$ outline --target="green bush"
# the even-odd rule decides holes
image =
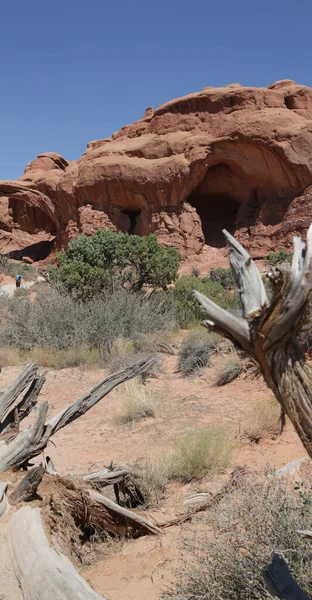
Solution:
[[[264,261],[266,265],[270,265],[273,266],[281,264],[286,262],[291,263],[293,255],[285,250],[284,247],[276,252],[271,252],[268,256],[268,258]]]
[[[236,285],[230,268],[212,268],[209,275],[212,280],[218,282],[226,289],[234,289]]]
[[[219,282],[215,281],[208,277],[197,277],[189,275],[185,275],[180,277],[175,284],[173,291],[173,297],[176,307],[178,324],[182,327],[187,327],[201,320],[204,315],[199,303],[193,294],[193,290],[197,290],[205,295],[223,308],[234,309],[239,306],[239,301],[238,294],[225,289]]]
[[[77,298],[85,300],[97,295],[103,289],[111,292],[118,286],[123,286],[134,291],[140,291],[144,285],[148,285],[155,289],[166,289],[169,284],[176,279],[181,258],[179,252],[171,247],[166,249],[158,244],[156,236],[152,234],[141,237],[124,233],[116,233],[110,230],[99,230],[90,238],[84,235],[70,241],[68,249],[65,253],[57,254],[58,268],[51,268],[51,280],[62,284],[68,292],[75,294]]]

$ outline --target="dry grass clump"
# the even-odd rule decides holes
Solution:
[[[241,480],[229,495],[225,496],[221,502],[204,517],[206,527],[191,529],[187,538],[186,551],[187,556],[178,576],[176,589],[165,596],[166,600],[213,600],[217,599],[238,600],[262,600],[270,598],[261,573],[263,568],[271,562],[273,552],[277,552],[285,558],[295,579],[308,595],[312,595],[311,567],[312,559],[312,543],[296,534],[297,530],[306,529],[312,518],[312,495],[311,486],[305,485],[299,491],[275,478],[253,473]]]
[[[258,443],[263,438],[268,437],[272,438],[279,434],[280,428],[280,419],[281,409],[276,399],[273,397],[260,402],[254,406],[250,413],[249,418],[244,430],[243,434],[250,442]]]
[[[10,366],[18,366],[24,363],[25,359],[20,349],[14,347],[8,346],[9,347],[4,347],[0,348],[0,363],[3,367]]]
[[[188,333],[184,339],[179,353],[178,366],[178,370],[184,377],[192,376],[200,374],[205,367],[210,366],[210,361],[211,355],[217,348],[219,341],[219,337],[212,333],[213,334],[203,331],[199,331],[195,330]]]
[[[225,385],[235,380],[239,376],[242,371],[243,366],[242,362],[238,356],[233,355],[232,357],[223,364],[217,376],[216,385],[221,386]]]
[[[133,469],[134,475],[138,482],[141,491],[143,495],[146,507],[157,506],[164,497],[167,486],[168,485],[170,464],[167,457],[161,456],[153,462],[145,462],[140,464],[136,464]]]
[[[0,349],[0,363],[3,366],[17,366],[32,361],[37,362],[39,366],[48,368],[61,369],[75,367],[93,367],[97,365],[101,362],[100,355],[98,350],[85,345],[61,350],[53,347],[36,347],[28,351],[11,346],[5,347]]]
[[[155,413],[152,395],[148,388],[142,384],[139,378],[135,378],[122,384],[116,389],[115,393],[121,402],[120,413],[117,419],[119,423],[126,424],[130,424],[147,417],[154,417]]]
[[[50,347],[45,348],[37,347],[26,353],[27,359],[36,362],[43,367],[58,369],[71,368],[82,366],[88,367],[92,367],[100,363],[100,356],[98,350],[94,348],[89,348],[86,346],[80,346],[61,350],[56,348]]]
[[[194,436],[188,435],[174,442],[174,451],[170,461],[170,478],[187,482],[196,479],[221,472],[230,464],[234,448],[234,443],[228,432],[221,427],[217,426],[211,426],[201,430]]]

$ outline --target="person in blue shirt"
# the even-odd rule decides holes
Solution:
[[[21,275],[17,274],[15,278],[16,282],[16,288],[20,288],[21,284]]]

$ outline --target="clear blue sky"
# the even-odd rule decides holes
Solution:
[[[302,84],[312,85],[312,59],[311,42],[312,0],[155,0],[2,0],[0,10],[1,27],[0,40],[0,112],[1,116],[0,147],[0,179],[13,179],[21,175],[26,164],[43,151],[56,151],[71,161],[83,153],[88,141],[108,136],[124,125],[141,117],[148,106],[156,107],[167,100],[201,89],[208,85],[219,86],[235,82],[245,85],[267,85],[278,79],[291,78]]]

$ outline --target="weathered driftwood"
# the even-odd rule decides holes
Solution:
[[[22,593],[23,600],[49,600],[53,599],[64,600],[104,600],[102,596],[95,592],[79,574],[69,560],[50,546],[43,527],[39,508],[21,507],[9,521],[7,535],[7,551],[10,555],[10,562],[14,569],[15,577]]]
[[[0,445],[0,472],[13,467],[15,468],[20,467],[26,463],[32,458],[40,454],[47,445],[50,438],[58,431],[84,414],[95,405],[115,387],[121,383],[130,379],[148,370],[155,363],[155,358],[151,358],[138,361],[133,365],[117,373],[111,375],[101,381],[89,391],[81,396],[77,401],[69,405],[55,416],[46,422],[48,407],[48,403],[44,402],[37,410],[36,418],[33,425],[20,433],[9,443]]]
[[[113,484],[116,501],[119,505],[134,508],[145,503],[144,493],[142,492],[140,484],[140,474],[132,469],[111,463],[110,467],[97,472],[89,474],[83,477],[83,480],[90,483],[96,488],[102,488]]]
[[[0,423],[8,411],[11,405],[15,402],[18,397],[23,391],[33,380],[36,376],[38,371],[38,366],[34,363],[29,363],[25,368],[14,381],[5,391],[2,395],[0,399]],[[0,431],[2,431],[2,424],[0,427]]]
[[[46,378],[44,374],[38,376],[36,375],[30,385],[29,388],[19,403],[14,407],[10,411],[1,423],[0,426],[0,433],[2,434],[8,430],[6,429],[13,429],[17,431],[19,430],[19,426],[21,421],[27,417],[36,405],[38,400],[38,397],[45,382]]]
[[[309,600],[309,596],[301,589],[290,573],[288,566],[284,559],[276,554],[274,554],[271,564],[265,568],[262,572],[267,588],[272,597],[282,600]]]
[[[105,467],[101,470],[87,475],[83,477],[83,480],[87,482],[99,484],[99,486],[104,487],[108,485],[112,485],[121,481],[125,476],[129,474],[129,470],[125,468],[122,468],[114,470]]]
[[[9,501],[13,504],[17,504],[21,502],[28,502],[35,499],[37,495],[37,490],[42,480],[43,476],[45,472],[45,467],[41,466],[32,468],[25,476],[16,488],[9,497]]]
[[[9,510],[9,505],[6,492],[7,492],[7,489],[10,484],[11,483],[6,481],[4,482],[0,482],[0,522],[8,512]]]
[[[157,534],[162,533],[161,529],[156,525],[144,517],[126,508],[120,506],[111,500],[105,497],[101,494],[91,489],[88,493],[92,501],[96,504],[101,506],[103,513],[104,511],[113,518],[114,524],[114,529],[118,525],[117,534],[122,532],[126,535],[131,535],[131,537],[136,537],[140,535],[145,535],[149,533]]]
[[[198,291],[194,293],[209,318],[202,323],[205,327],[211,328],[234,342],[254,358],[258,363],[265,380],[274,393],[281,406],[282,410],[289,417],[308,453],[312,458],[312,370],[296,340],[297,335],[303,326],[307,316],[309,299],[312,288],[312,225],[308,231],[306,244],[299,238],[294,238],[294,253],[291,269],[271,268],[267,275],[273,286],[272,300],[268,300],[263,282],[255,265],[246,251],[228,232],[224,231],[230,250],[230,260],[233,273],[239,289],[243,317],[237,317],[220,308]]]

